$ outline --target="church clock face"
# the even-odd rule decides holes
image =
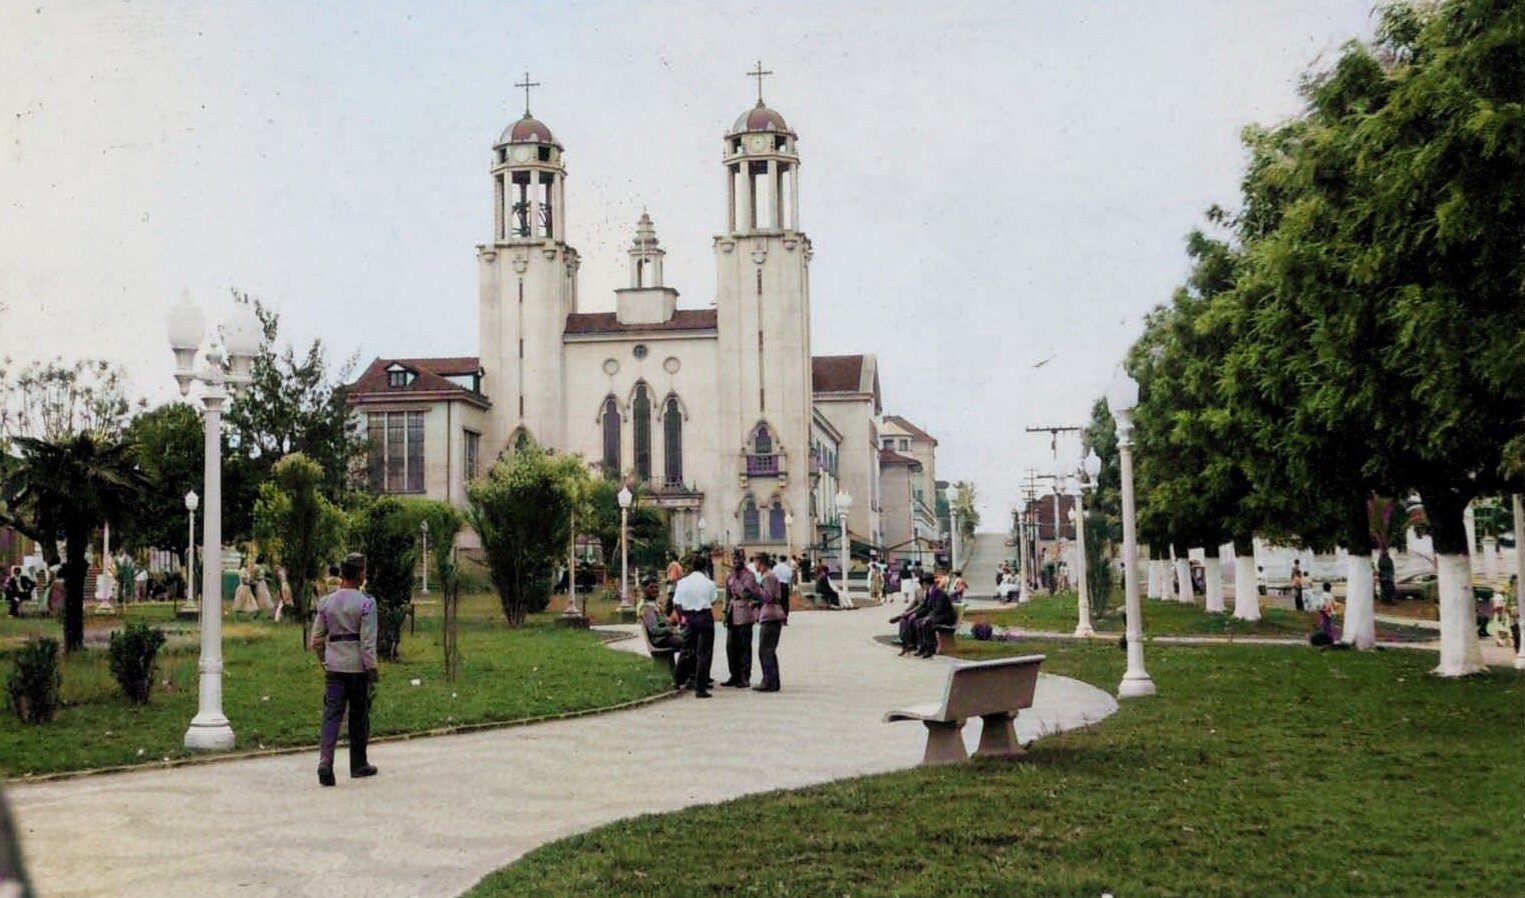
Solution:
[[[749,146],[753,152],[762,152],[767,148],[768,140],[766,135],[756,134],[749,137]]]
[[[528,160],[531,152],[527,146],[519,146],[513,149],[513,157],[516,161],[523,162]]]

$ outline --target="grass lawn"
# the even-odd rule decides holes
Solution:
[[[494,596],[464,596],[459,620],[461,672],[455,684],[443,681],[437,603],[420,605],[416,635],[403,635],[403,662],[384,663],[373,713],[373,732],[378,736],[483,722],[506,721],[600,707],[662,692],[671,685],[644,657],[606,649],[596,634],[555,626],[554,613],[534,614],[523,628],[513,631],[504,624]],[[91,646],[67,660],[62,684],[66,705],[49,725],[24,727],[5,708],[0,717],[0,776],[10,777],[188,757],[180,742],[197,706],[197,635],[194,623],[175,625],[172,604],[128,606],[128,619],[151,620],[173,634],[160,655],[160,680],[147,707],[127,704],[110,674],[106,649]],[[293,624],[235,620],[225,619],[224,707],[238,736],[238,750],[316,744],[323,678],[313,654],[301,650],[299,629]],[[9,621],[0,633],[0,677],[10,669],[9,655],[28,631],[61,638],[57,621],[35,620]],[[121,619],[90,619],[93,631],[119,624]]]
[[[1145,636],[1179,635],[1222,636],[1268,636],[1286,638],[1306,638],[1317,626],[1317,614],[1276,607],[1261,607],[1262,619],[1252,622],[1240,620],[1227,613],[1206,613],[1201,606],[1146,599],[1142,604]],[[993,626],[1042,631],[1072,632],[1076,622],[1076,595],[1069,592],[1050,596],[1036,596],[1029,604],[1009,606],[993,612],[969,612],[965,622],[988,620]],[[1378,623],[1377,631],[1378,640],[1428,642],[1438,637],[1434,631],[1422,628]],[[1097,632],[1122,634],[1126,628],[1120,592],[1106,614],[1093,616],[1093,625]]]
[[[472,896],[731,895],[868,896],[1245,896],[1520,895],[1521,877],[1512,844],[1525,787],[1525,747],[1518,735],[1525,680],[1511,670],[1442,682],[1425,674],[1434,661],[1425,653],[1328,651],[1262,646],[1156,647],[1147,656],[1160,695],[1126,703],[1116,715],[1090,729],[1041,739],[1020,763],[990,761],[881,775],[620,822],[540,848],[479,884]],[[1110,644],[1028,642],[1011,645],[965,643],[969,655],[1046,652],[1046,670],[1115,689],[1125,658]]]

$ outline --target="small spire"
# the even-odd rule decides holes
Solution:
[[[758,82],[758,96],[757,107],[764,107],[762,85],[762,80],[764,76],[769,76],[774,74],[774,72],[763,69],[760,58],[754,70],[747,73],[748,77],[756,77]]]

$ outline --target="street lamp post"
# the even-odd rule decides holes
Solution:
[[[957,571],[961,570],[959,562],[960,517],[958,508],[950,508],[950,515],[951,530],[949,535],[950,567],[951,571]]]
[[[1138,401],[1138,383],[1125,373],[1120,373],[1108,390],[1107,404],[1115,419],[1120,459],[1123,529],[1124,575],[1127,649],[1127,667],[1117,694],[1124,698],[1154,695],[1156,689],[1144,666],[1141,610],[1138,584],[1135,504],[1132,464],[1133,411]]]
[[[1095,452],[1091,450],[1082,462],[1081,479],[1077,484],[1075,508],[1073,512],[1076,529],[1076,545],[1079,573],[1078,592],[1078,620],[1074,636],[1079,637],[1089,637],[1094,635],[1094,629],[1091,622],[1084,506],[1084,492],[1089,487],[1094,487],[1101,463]]]
[[[428,544],[429,526],[427,520],[423,520],[420,525],[421,527],[421,536],[422,578],[421,595],[429,595],[428,581],[427,579],[428,569]]]
[[[197,615],[194,581],[195,569],[195,513],[199,503],[199,497],[195,491],[190,491],[183,497],[188,514],[188,541],[185,560],[186,566],[186,592],[185,601],[177,611],[177,619],[194,619]]]
[[[850,494],[843,490],[836,493],[835,500],[838,512],[840,547],[841,582],[840,603],[843,608],[853,608],[854,606],[850,597],[848,572],[849,558],[849,545],[848,522],[853,500]]]
[[[192,301],[188,292],[184,292],[168,319],[168,338],[176,360],[175,376],[182,395],[188,395],[192,383],[199,381],[205,386],[202,395],[205,441],[204,488],[207,508],[203,517],[203,575],[200,623],[199,708],[185,735],[183,744],[190,749],[232,749],[236,737],[222,708],[221,577],[221,410],[230,390],[237,396],[252,380],[252,363],[260,348],[262,330],[251,306],[239,303],[232,318],[222,328],[224,349],[210,348],[205,354],[207,364],[198,370],[194,363],[206,331],[202,312]]]
[[[628,589],[628,513],[633,497],[628,485],[622,487],[617,496],[618,502],[621,512],[621,574],[619,612],[627,612],[632,610]]]
[[[1031,581],[1033,574],[1033,549],[1029,538],[1030,532],[1029,512],[1024,508],[1019,528],[1018,537],[1020,545],[1019,566],[1019,591],[1018,600],[1019,604],[1031,602],[1032,597]]]

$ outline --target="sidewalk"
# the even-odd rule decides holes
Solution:
[[[539,845],[625,817],[913,766],[919,762],[926,734],[920,725],[881,723],[885,710],[938,697],[947,662],[903,659],[871,638],[885,630],[882,613],[794,614],[780,644],[783,692],[774,694],[718,688],[707,702],[689,696],[628,711],[518,728],[379,745],[371,752],[381,776],[322,789],[315,783],[315,757],[296,755],[15,786],[7,790],[39,893],[50,896],[455,896],[487,874]],[[1117,709],[1111,695],[1076,680],[1041,677],[1034,707],[1017,718],[1020,739],[1100,721]],[[718,651],[713,675],[724,680],[723,650]],[[641,639],[616,644],[624,650],[644,651]],[[979,727],[965,730],[972,747]],[[680,768],[678,758],[703,760]]]

